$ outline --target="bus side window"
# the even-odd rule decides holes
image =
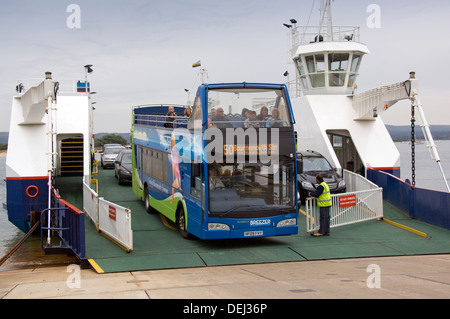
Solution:
[[[201,166],[202,164],[197,163],[193,163],[191,166],[192,171],[191,176],[191,194],[199,199],[201,194],[202,176],[202,171]]]

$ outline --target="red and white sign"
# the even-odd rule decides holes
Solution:
[[[116,219],[116,208],[112,206],[109,206],[109,218],[115,221]]]
[[[356,195],[354,194],[352,195],[341,196],[339,199],[339,206],[342,208],[356,206]]]

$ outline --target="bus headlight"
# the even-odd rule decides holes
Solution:
[[[219,223],[208,223],[208,230],[230,230],[229,226],[225,224]]]
[[[277,227],[278,227],[295,226],[297,222],[297,219],[295,218],[291,218],[293,219],[286,219],[279,222],[278,221]]]

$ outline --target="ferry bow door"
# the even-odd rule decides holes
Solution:
[[[336,156],[340,163],[342,168],[352,172],[354,172],[364,176],[365,174],[365,168],[357,150],[354,144],[351,136],[349,132],[345,130],[328,130],[327,134],[332,146]]]
[[[59,156],[57,159],[57,168],[56,175],[61,176],[84,176],[84,139],[82,134],[61,134],[57,136],[57,142],[59,150],[58,152]]]

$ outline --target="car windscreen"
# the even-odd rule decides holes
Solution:
[[[303,171],[306,172],[322,172],[331,171],[332,169],[331,165],[329,163],[325,158],[321,157],[304,157],[303,160]]]
[[[111,155],[112,154],[117,154],[121,152],[119,151],[121,151],[125,148],[121,147],[123,148],[108,148],[105,150],[105,154]]]
[[[123,155],[122,159],[121,163],[122,161],[122,164],[131,164],[132,162],[132,158],[131,153],[127,153]]]

